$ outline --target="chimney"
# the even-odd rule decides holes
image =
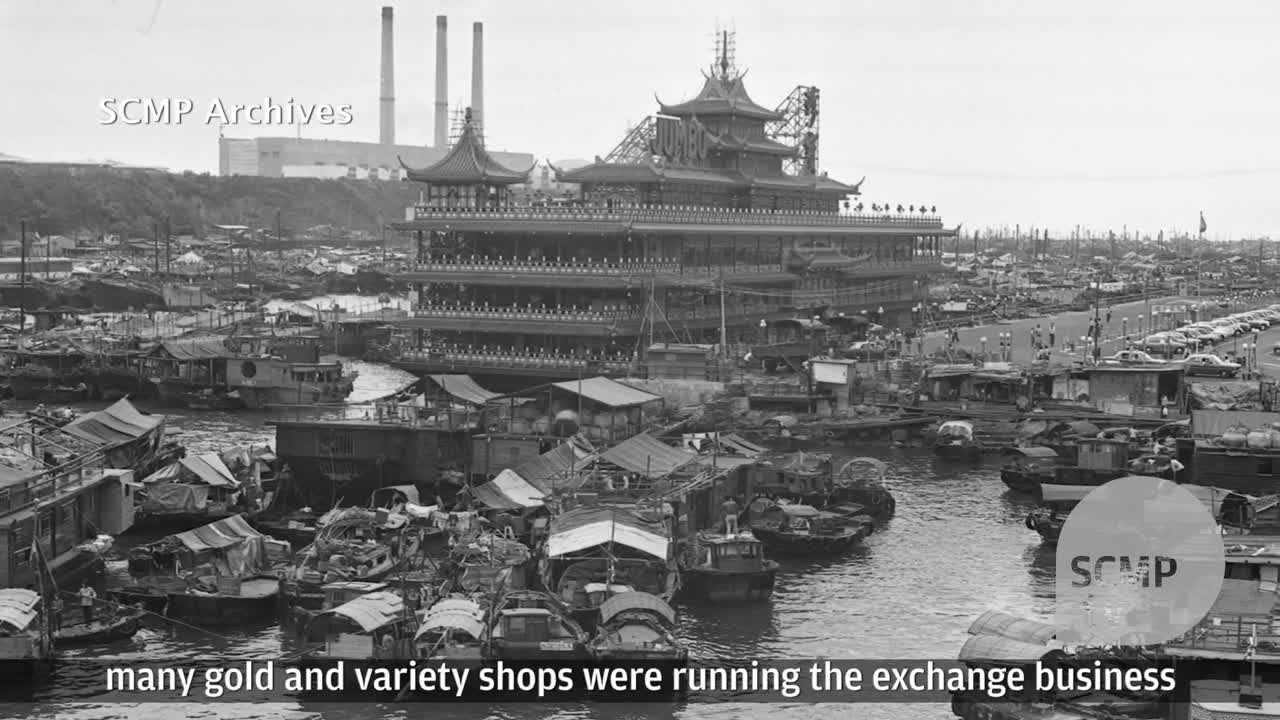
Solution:
[[[439,15],[436,19],[437,30],[435,96],[435,128],[434,147],[442,149],[446,148],[448,144],[448,128],[447,37],[447,16]]]
[[[382,7],[382,14],[380,118],[380,143],[384,145],[395,145],[394,64],[393,33],[393,7]]]
[[[471,105],[474,123],[483,131],[484,127],[483,94],[483,24],[476,21],[473,25],[473,43]]]

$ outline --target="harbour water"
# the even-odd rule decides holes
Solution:
[[[1022,525],[1031,503],[1007,495],[994,457],[981,464],[942,463],[923,450],[887,450],[853,453],[844,448],[831,448],[840,457],[870,453],[890,465],[889,481],[899,503],[896,517],[860,549],[844,557],[826,561],[784,560],[771,604],[740,608],[682,608],[682,631],[694,658],[742,660],[780,658],[872,659],[881,658],[954,658],[964,640],[966,627],[983,611],[997,607],[1023,616],[1048,617],[1052,611],[1052,555],[1039,549],[1038,536]],[[479,718],[608,720],[633,717],[669,717],[676,719],[780,717],[795,718],[858,717],[899,720],[952,717],[944,705],[821,705],[734,703],[692,703],[682,707],[602,705],[405,705],[264,703],[250,704],[94,703],[93,696],[101,692],[101,675],[86,673],[82,683],[63,678],[55,702],[43,704],[36,714],[76,720],[214,715],[235,720],[322,718],[326,720],[371,720],[388,717]],[[156,624],[142,630],[131,643],[76,652],[71,656],[112,664],[164,658],[178,665],[186,660],[218,658],[228,663],[288,657],[301,649],[292,634],[275,626],[224,636]],[[268,414],[172,413],[170,423],[183,429],[182,440],[194,450],[215,449],[230,443],[260,443],[272,440]],[[360,365],[360,394],[372,397],[390,391],[401,378],[385,368]]]

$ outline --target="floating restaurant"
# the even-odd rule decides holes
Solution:
[[[448,156],[428,168],[406,168],[409,179],[426,185],[422,200],[395,229],[413,236],[416,252],[395,278],[411,285],[418,302],[408,318],[395,321],[401,340],[396,366],[420,373],[468,373],[496,391],[515,389],[532,377],[547,381],[602,374],[623,375],[640,366],[642,352],[656,341],[742,343],[757,341],[761,326],[781,319],[874,315],[886,325],[910,316],[911,308],[927,295],[928,274],[941,270],[941,239],[955,235],[930,208],[866,211],[855,199],[862,185],[841,183],[818,169],[818,88],[800,86],[774,111],[753,102],[727,52],[721,51],[696,98],[676,105],[659,102],[659,114],[642,121],[610,154],[585,167],[556,172],[557,181],[579,185],[582,197],[565,207],[517,206],[511,202],[510,187],[525,181],[527,170],[504,167],[487,152],[478,125],[468,119]]]

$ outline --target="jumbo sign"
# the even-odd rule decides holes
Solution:
[[[655,133],[650,142],[649,149],[651,153],[673,161],[701,161],[705,159],[707,151],[707,134],[705,128],[695,120],[689,121],[672,118],[658,117],[656,121]]]

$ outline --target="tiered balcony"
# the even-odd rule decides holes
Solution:
[[[482,321],[487,320],[595,324],[625,320],[640,320],[644,315],[637,308],[608,306],[601,309],[559,308],[506,306],[500,307],[469,305],[424,305],[412,311],[412,317],[430,319],[454,319],[466,321]]]
[[[506,349],[490,350],[448,348],[436,350],[410,350],[402,353],[393,364],[407,369],[431,371],[444,370],[468,373],[484,371],[571,377],[575,375],[612,374],[626,374],[634,365],[632,358],[620,356],[607,357],[551,354],[539,352],[529,352]]]
[[[413,211],[415,222],[502,221],[517,223],[589,223],[622,225],[645,224],[725,225],[745,227],[771,226],[904,229],[939,232],[927,234],[945,234],[940,216],[926,213],[906,214],[870,212],[840,213],[793,210],[737,209],[689,206],[648,207],[635,205],[616,205],[612,207],[549,207],[515,206],[492,208],[447,208],[418,204]]]

